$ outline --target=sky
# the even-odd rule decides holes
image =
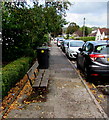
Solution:
[[[83,26],[83,21],[85,17],[85,25],[89,27],[95,27],[93,26],[98,27],[107,27],[107,24],[109,28],[109,26],[107,18],[109,18],[106,16],[109,15],[107,12],[107,3],[109,3],[108,0],[87,0],[87,3],[86,0],[68,0],[69,1],[73,4],[69,7],[69,9],[66,13],[66,18],[65,16],[66,21],[70,23],[70,22],[74,22],[81,27]],[[42,3],[43,3],[46,1],[44,0],[38,0]],[[33,0],[27,0],[28,2]],[[66,0],[62,0],[65,1],[66,1]],[[109,13],[109,8],[108,11]],[[67,24],[66,26],[68,26]],[[109,4],[108,5],[109,7]]]
[[[85,25],[89,27],[94,27],[92,26],[101,27],[107,27],[107,2],[72,2],[72,6],[70,8],[69,6],[69,11],[67,11],[67,17],[65,19],[69,22],[74,22],[78,24],[79,26],[83,26],[83,21],[85,17]]]

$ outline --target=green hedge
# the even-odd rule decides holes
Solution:
[[[87,41],[95,41],[95,37],[78,37],[80,38],[76,38],[76,40],[82,40],[86,42]]]
[[[32,61],[32,58],[28,57],[23,57],[21,58],[16,60],[5,66],[2,70],[2,95],[3,97],[6,96],[11,87],[13,87],[15,84],[17,82],[23,77],[31,65]]]

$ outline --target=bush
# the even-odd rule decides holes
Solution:
[[[69,39],[74,39],[74,37],[72,36],[70,36]]]
[[[69,34],[67,34],[65,38],[64,36],[64,39],[69,39]]]
[[[30,48],[26,49],[25,49],[24,53],[25,57],[29,57],[36,58],[37,56],[37,52],[36,51],[38,50],[28,49]]]
[[[78,37],[80,38],[76,38],[76,40],[82,40],[86,42],[87,41],[95,41],[95,37]]]
[[[18,81],[19,80],[23,77],[29,68],[32,62],[32,58],[28,57],[23,57],[21,58],[16,60],[5,66],[2,70],[2,82],[3,80],[2,85],[2,95],[3,97],[6,96],[11,87],[13,87]]]

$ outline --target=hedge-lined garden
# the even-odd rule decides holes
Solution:
[[[2,70],[2,79],[3,79],[2,83],[3,81],[2,86],[2,95],[4,98],[5,94],[6,96],[11,87],[14,87],[15,83],[19,81],[18,80],[22,78],[25,74],[31,65],[32,61],[32,58],[28,57],[23,57],[21,58],[16,60],[5,66]]]

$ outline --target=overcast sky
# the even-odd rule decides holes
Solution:
[[[69,22],[76,22],[79,26],[83,26],[83,20],[85,17],[85,22],[86,26],[93,27],[93,26],[102,27],[107,27],[107,2],[72,2],[73,5],[69,8],[69,11],[67,11],[67,15],[66,20]]]
[[[83,26],[83,20],[85,17],[85,25],[89,27],[94,27],[92,26],[101,27],[107,27],[107,23],[109,28],[109,24],[106,22],[109,21],[108,19],[107,21],[108,16],[107,18],[107,1],[109,4],[108,0],[87,0],[87,3],[86,0],[67,0],[69,1],[72,3],[72,6],[70,6],[68,11],[67,12],[67,16],[64,18],[69,22],[74,22],[78,24],[79,26]],[[46,2],[44,1],[46,0],[37,0],[40,1],[42,3]],[[33,1],[31,0],[26,0],[29,1]],[[65,1],[66,1],[66,0],[62,0]],[[66,26],[68,26],[67,24]],[[109,13],[109,10],[108,11]]]

